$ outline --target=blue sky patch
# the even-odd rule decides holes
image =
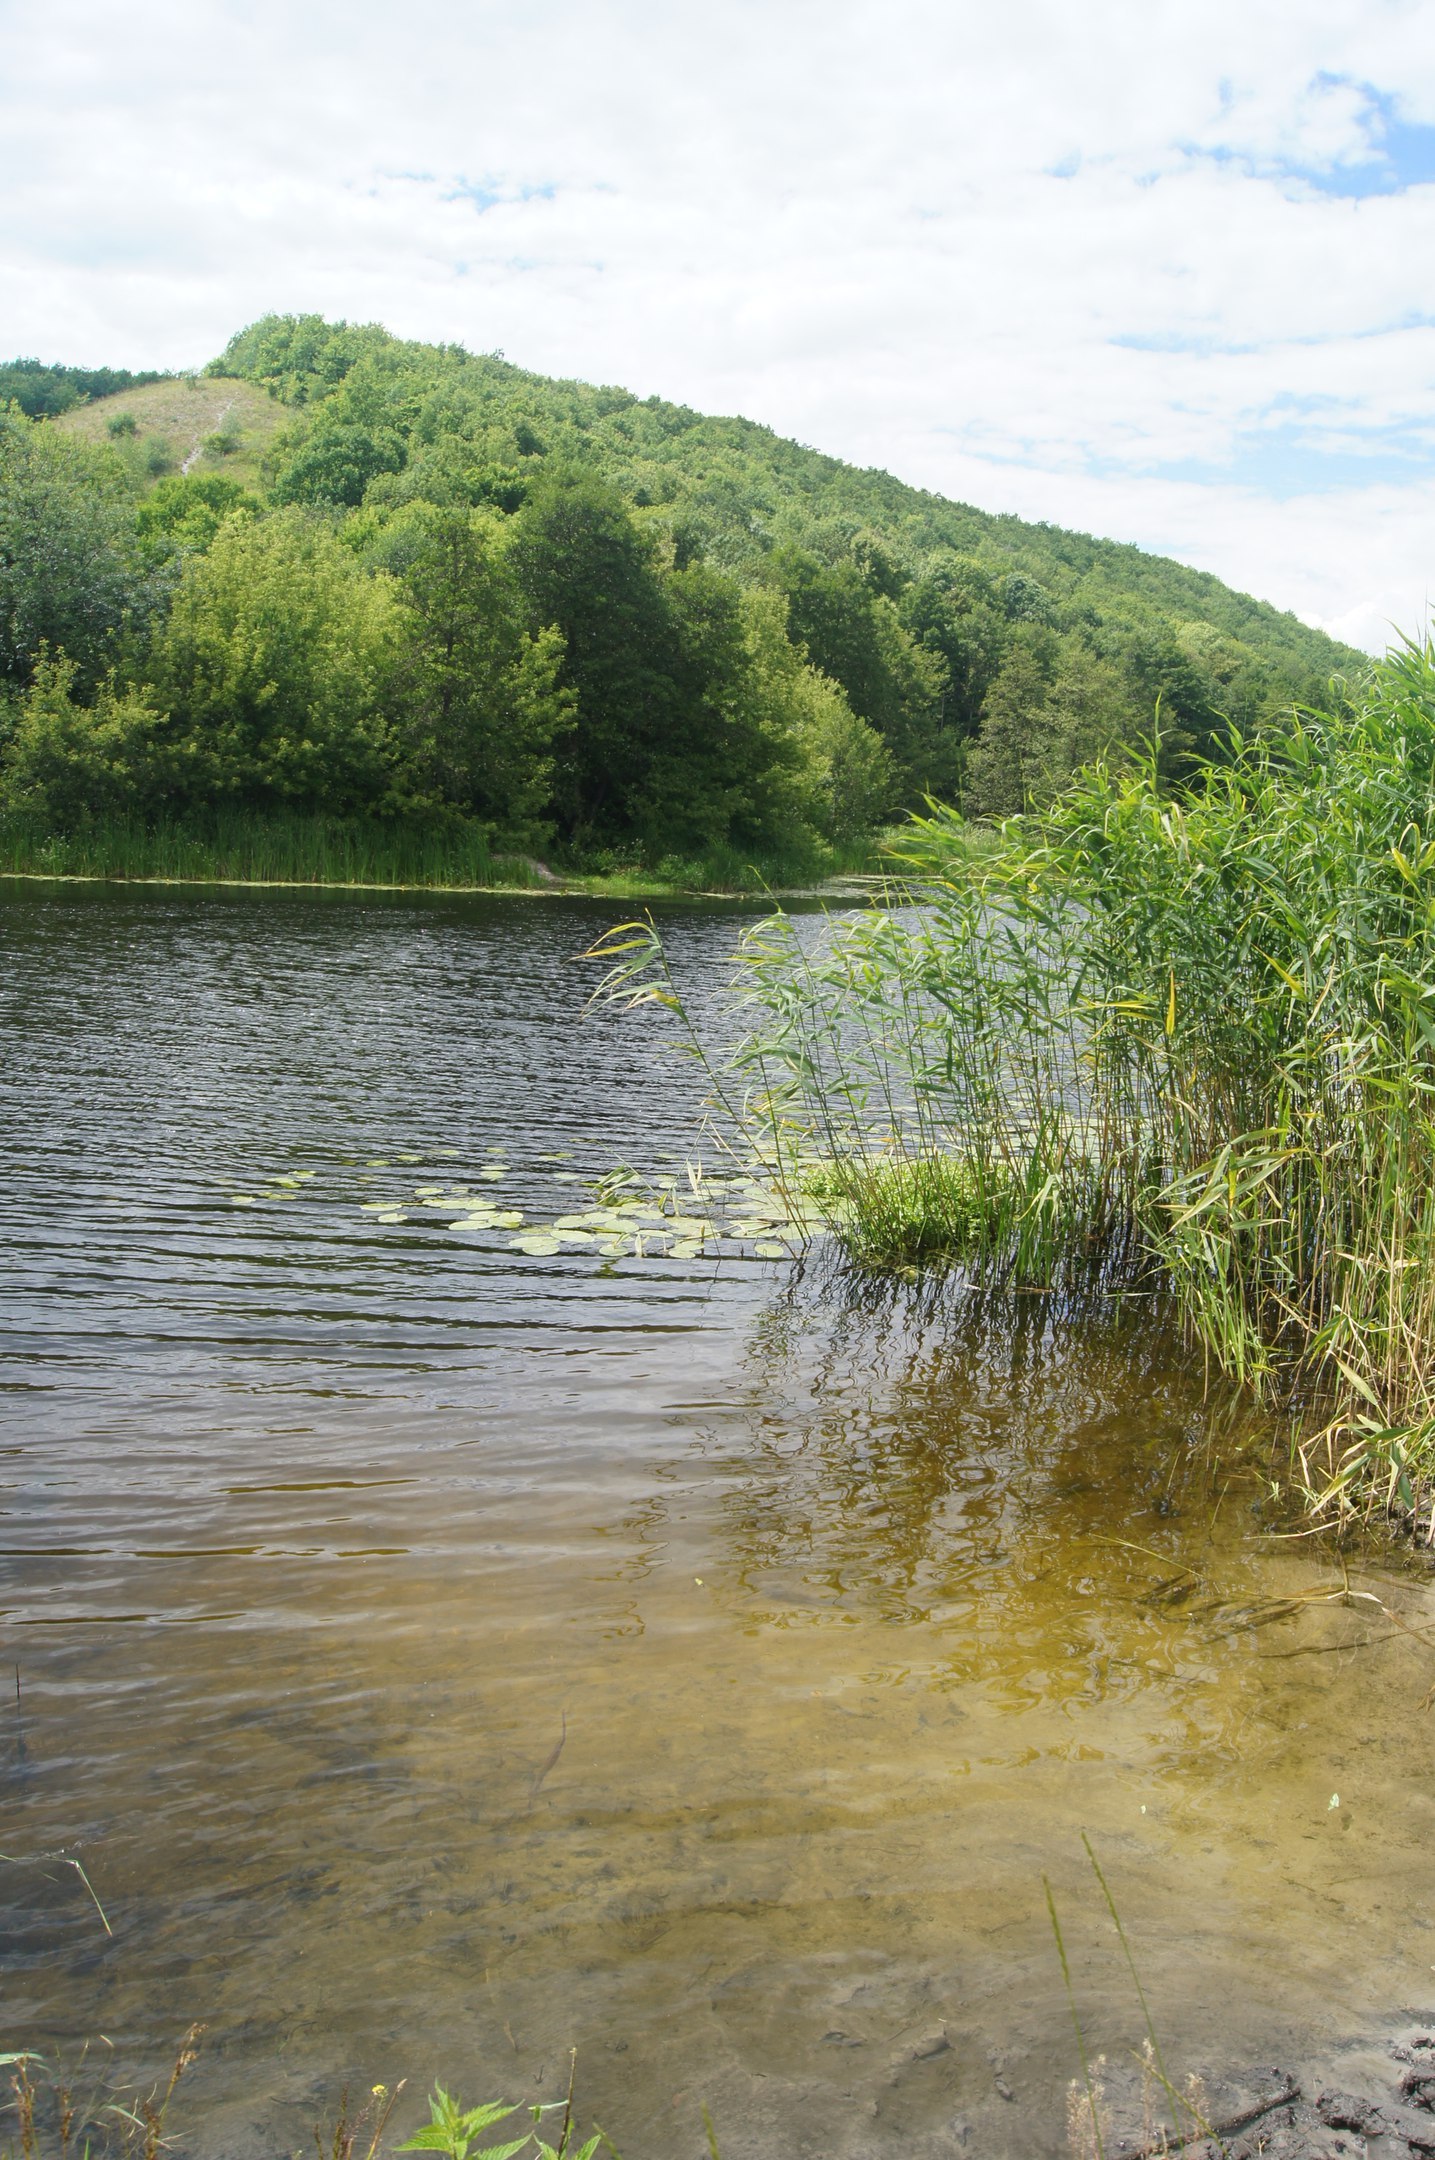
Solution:
[[[1321,195],[1358,200],[1374,196],[1402,194],[1411,188],[1435,183],[1435,127],[1402,118],[1395,95],[1350,77],[1321,73],[1313,79],[1312,88],[1327,93],[1338,90],[1353,90],[1362,102],[1358,120],[1361,147],[1329,161],[1309,162],[1293,158],[1265,158],[1225,146],[1180,145],[1188,156],[1235,166],[1254,176],[1294,182]]]

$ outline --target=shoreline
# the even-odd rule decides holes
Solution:
[[[859,899],[893,882],[879,873],[841,876],[810,886],[760,888],[756,891],[735,888],[683,886],[652,880],[550,875],[544,882],[513,884],[391,882],[297,878],[244,878],[202,874],[166,876],[97,872],[26,871],[0,868],[0,881],[149,887],[182,887],[370,893],[387,892],[542,898],[713,900],[757,904],[792,900]]]

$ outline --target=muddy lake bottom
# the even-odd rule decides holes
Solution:
[[[1081,1836],[1107,1871],[1167,2055],[1182,2072],[1279,2061],[1311,2081],[1350,2085],[1405,2009],[1435,2000],[1435,1794],[1427,1697],[1435,1650],[1345,1605],[1270,1606],[1338,1579],[1328,1552],[1279,1532],[1280,1434],[1217,1390],[1152,1307],[862,1286],[823,1256],[525,1254],[504,1226],[456,1231],[454,1186],[541,1225],[588,1203],[587,1183],[620,1164],[681,1178],[695,1151],[700,1084],[651,1018],[583,1015],[583,949],[621,910],[568,900],[0,886],[0,1638],[3,1811],[4,2046],[69,2050],[102,2033],[136,2078],[159,2071],[192,2019],[209,2028],[176,2118],[190,2151],[242,2160],[300,2149],[343,2090],[409,2079],[400,2136],[435,2078],[470,2098],[553,2099],[577,2047],[580,2109],[632,2160],[703,2154],[706,2104],[727,2160],[960,2152],[1013,2160],[1062,2152],[1075,2046],[1043,1889],[1052,1883],[1090,2049],[1126,2061],[1145,2029]],[[745,914],[718,906],[672,914],[673,961],[701,1002],[717,1000]],[[1426,1579],[1368,1555],[1358,1575],[1414,1628],[1435,1621]],[[70,1870],[34,1856],[81,1856],[114,1934]]]

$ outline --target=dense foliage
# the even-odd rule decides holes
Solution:
[[[57,364],[46,364],[32,358],[21,358],[0,364],[0,408],[13,401],[28,417],[37,418],[57,415],[84,401],[111,396],[123,390],[167,379],[160,371],[135,372],[119,369],[86,369]]]
[[[260,495],[215,472],[149,478],[122,450],[123,393],[102,446],[11,408],[0,419],[0,779],[0,801],[63,828],[90,814],[201,815],[234,809],[475,822],[493,839],[592,860],[658,860],[714,848],[820,857],[934,795],[994,817],[1049,798],[1092,756],[1134,757],[1157,730],[1162,785],[1178,786],[1234,725],[1255,732],[1360,659],[1273,609],[1140,551],[981,513],[820,456],[748,423],[523,372],[500,357],[401,342],[378,328],[271,316],[237,336],[212,370],[265,388],[286,410]]]

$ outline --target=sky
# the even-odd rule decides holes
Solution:
[[[1435,0],[755,0],[344,0],[0,0],[0,349],[56,361],[164,368],[201,364],[260,313],[310,310],[503,353],[515,363],[751,418],[828,452],[974,504],[1138,543],[1196,565],[1373,651],[1427,624],[1435,574]]]

